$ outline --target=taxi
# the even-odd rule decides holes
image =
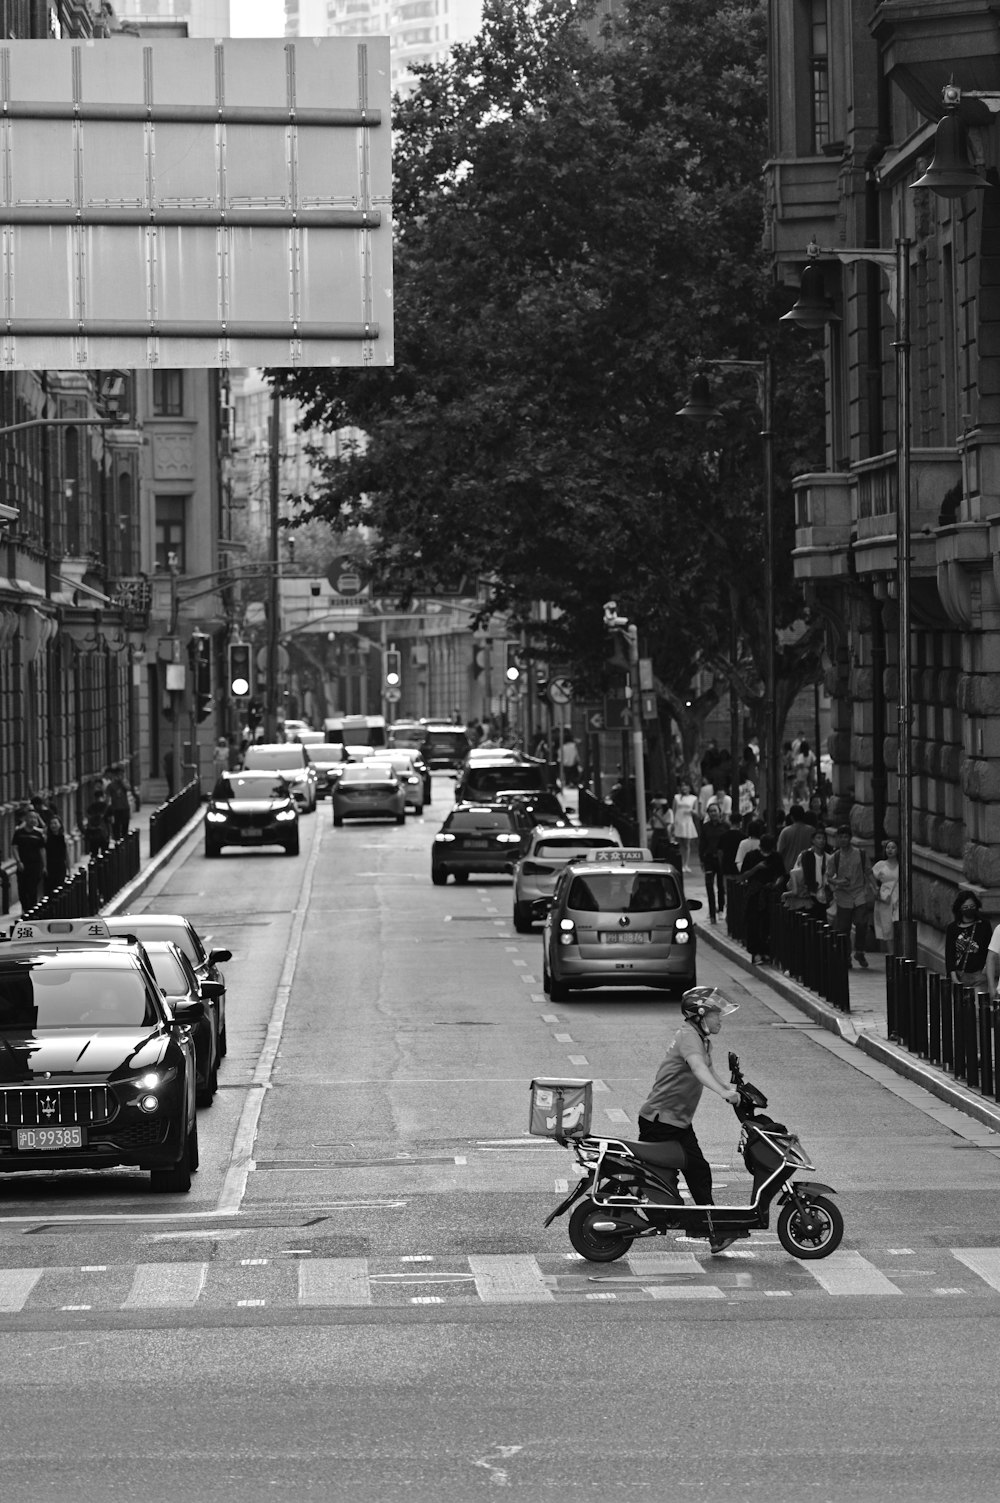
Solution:
[[[610,986],[647,986],[668,991],[677,996],[696,984],[696,940],[690,913],[703,907],[698,899],[685,899],[681,872],[671,864],[654,860],[648,848],[592,849],[583,860],[569,862],[559,874],[552,897],[531,904],[531,918],[543,920],[543,990],[554,1001],[566,1001],[573,990]]]
[[[191,1028],[205,1016],[201,999],[170,1007],[163,995],[141,942],[114,938],[101,918],[16,921],[7,943],[0,943],[0,1173],[40,1173],[133,1166],[149,1172],[153,1191],[187,1192],[198,1163],[195,1054]]]

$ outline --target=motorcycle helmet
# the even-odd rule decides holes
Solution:
[[[726,1016],[738,1010],[739,1004],[729,1001],[719,989],[714,987],[701,986],[690,989],[683,994],[681,1005],[682,1014],[687,1020],[696,1022],[709,1013],[714,1012]]]

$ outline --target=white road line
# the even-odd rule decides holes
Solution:
[[[862,1255],[854,1250],[839,1249],[820,1261],[805,1261],[804,1267],[830,1295],[899,1295],[903,1292]]]
[[[655,1285],[644,1287],[644,1292],[656,1299],[714,1299],[725,1298],[724,1292],[716,1286],[692,1285]]]
[[[553,1034],[553,1037],[555,1041],[563,1043],[570,1043],[574,1042],[572,1036],[567,1033],[558,1032]]]
[[[469,1255],[468,1262],[473,1274],[480,1299],[486,1303],[552,1302],[554,1295],[544,1284],[541,1271],[535,1258],[527,1255]]]
[[[703,1268],[694,1253],[642,1249],[629,1252],[626,1257],[626,1262],[633,1273],[640,1277],[650,1277],[660,1274],[688,1273],[701,1276]]]
[[[16,1313],[22,1309],[36,1283],[42,1276],[43,1270],[39,1267],[25,1269],[0,1269],[0,1313]]]
[[[196,1304],[203,1289],[207,1275],[208,1264],[204,1262],[143,1263],[137,1266],[130,1290],[121,1308],[137,1308],[191,1306]]]
[[[571,1054],[567,1056],[570,1063],[580,1066],[588,1066],[588,1061],[585,1056],[576,1054]]]
[[[367,1260],[358,1258],[302,1260],[299,1265],[299,1305],[366,1306],[371,1304],[371,1292]]]
[[[629,1116],[624,1110],[617,1108],[604,1109],[606,1117],[611,1121],[618,1124],[629,1124],[630,1120]]]
[[[966,1249],[957,1248],[951,1249],[952,1255],[986,1283],[995,1290],[1000,1290],[1000,1248],[988,1248]]]
[[[593,1083],[593,1092],[606,1092],[610,1089],[605,1082],[598,1078],[594,1078]]]

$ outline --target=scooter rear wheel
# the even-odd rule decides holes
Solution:
[[[776,1228],[780,1242],[787,1252],[800,1259],[813,1260],[828,1256],[838,1247],[843,1237],[844,1227],[843,1217],[837,1205],[826,1197],[816,1196],[809,1201],[805,1213],[794,1200],[787,1201],[779,1213]]]
[[[599,1209],[589,1198],[580,1202],[571,1215],[568,1227],[569,1238],[575,1251],[590,1262],[612,1262],[627,1253],[634,1238],[620,1233],[604,1233],[593,1230],[592,1222],[613,1219],[607,1211]]]

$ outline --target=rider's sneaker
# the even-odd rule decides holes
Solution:
[[[709,1247],[710,1252],[713,1256],[719,1254],[731,1246],[738,1240],[734,1234],[716,1239],[710,1240]]]

